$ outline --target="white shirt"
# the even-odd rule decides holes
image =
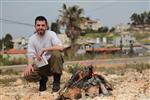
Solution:
[[[28,51],[27,49],[28,55],[27,53],[28,57],[33,58],[35,58],[37,54],[41,49],[46,48],[52,47],[54,45],[58,45],[62,46],[62,42],[60,40],[57,36],[55,32],[47,30],[44,35],[45,36],[40,36],[36,33],[29,38],[28,45]],[[50,56],[50,52],[46,52],[43,54],[45,54],[47,61],[49,59],[51,55]]]

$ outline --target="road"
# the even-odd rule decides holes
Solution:
[[[113,66],[117,66],[115,67],[119,66],[118,67],[121,65],[136,63],[149,63],[150,65],[150,57],[135,57],[133,58],[124,58],[110,59],[106,59],[92,60],[77,61],[65,61],[64,66],[72,64],[88,65],[92,64],[93,65],[98,67]],[[11,66],[0,66],[0,69],[7,69],[11,68],[17,70],[21,70],[27,66],[25,65],[13,65]]]

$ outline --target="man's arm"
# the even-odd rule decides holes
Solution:
[[[25,68],[23,72],[23,76],[27,76],[31,74],[32,71],[34,71],[33,66],[33,59],[32,58],[28,58],[28,64],[26,68]]]
[[[54,46],[48,48],[44,48],[39,52],[39,56],[42,56],[43,53],[49,51],[53,51],[58,50],[59,51],[63,51],[63,46],[58,45],[54,45]]]
[[[23,71],[22,75],[25,76],[26,76],[30,75],[33,70],[34,72],[33,67],[33,58],[37,56],[34,54],[36,54],[33,44],[32,39],[29,39],[28,44],[28,54],[27,52],[28,59],[27,57],[28,62],[27,66]]]

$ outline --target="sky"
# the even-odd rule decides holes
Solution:
[[[103,26],[107,26],[110,28],[115,25],[117,25],[121,23],[126,24],[130,22],[130,16],[134,13],[140,14],[141,13],[145,11],[150,11],[150,0],[0,0],[0,33],[1,38],[5,36],[8,32],[9,33],[14,37],[12,38],[25,37],[27,38],[32,35],[35,30],[33,25],[34,25],[34,21],[36,17],[37,16],[41,15],[46,17],[49,23],[50,26],[52,24],[51,23],[56,21],[56,20],[60,14],[59,10],[63,9],[62,8],[63,3],[64,3],[68,6],[78,5],[79,7],[84,9],[84,15],[85,17],[89,17],[94,20],[98,19]],[[17,24],[13,21],[18,22],[22,24]],[[9,22],[5,20],[10,20],[14,22]],[[26,23],[24,24],[21,23]],[[25,24],[30,24],[28,25]]]

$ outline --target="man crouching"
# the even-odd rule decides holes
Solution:
[[[48,23],[46,18],[42,16],[38,16],[35,20],[35,27],[36,33],[32,35],[29,39],[28,44],[28,64],[24,71],[23,70],[23,75],[27,81],[34,82],[38,82],[39,80],[39,91],[44,91],[48,88],[46,88],[46,84],[48,80],[48,76],[53,75],[53,86],[52,90],[53,92],[57,92],[60,88],[60,82],[63,66],[63,58],[61,54],[61,52],[63,49],[62,43],[61,42],[57,36],[55,32],[51,31],[48,30]]]

